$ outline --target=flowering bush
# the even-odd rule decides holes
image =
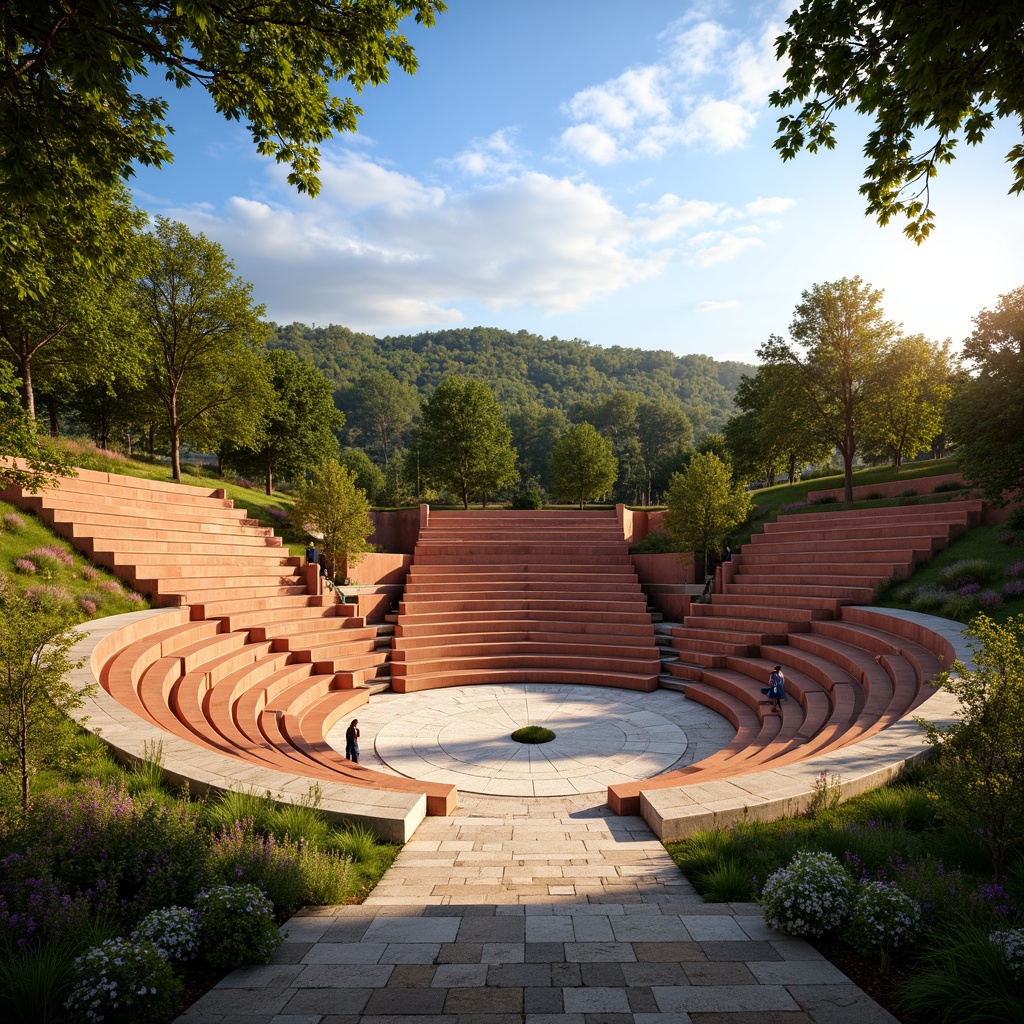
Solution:
[[[848,916],[851,902],[852,882],[841,864],[832,854],[804,851],[795,855],[787,868],[777,870],[768,879],[760,896],[764,919],[769,926],[793,935],[821,936],[840,927]]]
[[[192,960],[198,955],[200,944],[199,914],[194,910],[182,907],[168,907],[153,911],[144,918],[132,933],[133,940],[149,942],[158,948],[166,958],[173,962],[182,963]]]
[[[852,912],[849,928],[850,944],[863,953],[879,952],[885,957],[890,953],[913,943],[921,930],[921,910],[918,904],[894,883],[866,879],[861,881]]]
[[[130,591],[125,596],[129,604],[135,606],[140,606],[145,603],[145,599],[141,595],[134,591]]]
[[[0,929],[5,941],[20,949],[55,942],[67,934],[81,930],[90,918],[92,892],[78,892],[72,898],[60,880],[55,879],[45,855],[36,850],[25,853],[10,853],[0,861]]]
[[[72,596],[66,588],[58,585],[49,584],[47,585],[33,586],[26,589],[25,594],[26,599],[34,609],[49,608],[68,604],[72,602]]]
[[[153,943],[131,939],[117,938],[101,943],[76,960],[76,982],[64,1006],[78,1019],[93,1022],[136,1024],[165,1024],[175,1016],[179,1007],[181,984],[168,961]]]
[[[1011,578],[1015,578],[1024,576],[1024,561],[1013,563],[1004,569],[1004,575]]]
[[[23,557],[16,560],[14,564],[17,571],[24,574],[32,574],[38,571],[35,563],[28,559]]]
[[[990,611],[1002,607],[1003,603],[1003,599],[999,592],[993,589],[986,589],[977,594],[977,601],[980,608],[984,611]]]
[[[989,941],[998,948],[1009,971],[1018,984],[1024,982],[1024,929],[1014,928],[996,931],[989,936]]]
[[[200,922],[202,944],[206,959],[213,967],[226,970],[250,964],[267,964],[282,940],[275,923],[271,904],[254,885],[236,886],[219,886],[200,894],[197,904]]]
[[[44,561],[53,562],[61,565],[71,567],[74,563],[73,556],[68,552],[62,548],[54,545],[33,549],[26,556],[37,562]]]
[[[1024,580],[1010,580],[1002,586],[1002,594],[1005,599],[1013,599],[1024,596]]]
[[[982,589],[980,584],[976,583],[968,583],[958,588],[958,593],[962,596],[969,596],[978,593]]]
[[[942,585],[950,587],[957,587],[969,583],[976,583],[983,584],[991,578],[993,571],[990,563],[982,559],[962,559],[940,569],[937,575],[938,582]]]
[[[102,589],[111,593],[121,593],[123,588],[119,582],[115,580],[107,580],[100,583],[99,585]]]
[[[80,600],[80,606],[85,613],[91,617],[95,615],[97,610],[97,605],[95,601],[83,596]]]
[[[948,592],[943,589],[924,585],[917,588],[910,602],[912,609],[924,612],[934,611],[942,607],[949,597]]]
[[[24,529],[26,524],[24,519],[16,513],[8,513],[3,516],[3,523],[5,528],[11,532],[16,533]]]
[[[288,841],[278,841],[272,836],[263,836],[254,830],[252,818],[224,827],[214,840],[209,851],[210,879],[229,885],[251,884],[263,892],[277,913],[284,914],[295,910],[305,902],[305,886],[299,863],[299,852],[296,844]]]

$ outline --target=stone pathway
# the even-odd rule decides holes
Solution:
[[[614,817],[595,797],[535,798],[466,796],[453,818],[427,818],[364,905],[305,910],[286,924],[287,937],[271,965],[233,972],[178,1020],[183,1024],[687,1024],[891,1024],[895,1020],[807,944],[767,929],[755,904],[704,904],[639,817]]]

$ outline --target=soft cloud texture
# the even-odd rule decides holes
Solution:
[[[719,301],[708,300],[698,303],[694,308],[695,313],[701,314],[741,307],[740,300],[735,300]]]
[[[659,158],[677,146],[702,146],[715,151],[729,151],[745,144],[767,102],[768,94],[781,83],[782,68],[774,57],[774,45],[781,25],[773,20],[764,25],[754,41],[710,18],[699,8],[669,26],[662,34],[663,56],[656,63],[630,69],[603,83],[580,90],[563,105],[563,112],[573,123],[561,133],[560,143],[565,152],[600,165],[644,158]]]
[[[354,328],[374,330],[384,325],[452,324],[462,320],[460,306],[470,302],[494,310],[526,306],[550,315],[576,311],[604,296],[659,275],[674,261],[701,267],[733,258],[749,247],[763,245],[764,217],[783,207],[787,200],[758,200],[744,207],[687,199],[666,192],[657,202],[624,209],[597,185],[525,170],[506,174],[498,180],[439,188],[350,152],[324,161],[321,193],[314,205],[293,195],[276,180],[274,200],[235,197],[218,211],[205,206],[171,213],[221,242],[234,257],[240,274],[253,282],[272,319],[343,322]],[[490,151],[501,152],[500,138]]]

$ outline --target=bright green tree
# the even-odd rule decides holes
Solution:
[[[982,614],[971,621],[968,632],[974,667],[970,670],[959,660],[936,681],[961,702],[957,721],[943,728],[923,720],[929,742],[938,749],[938,765],[933,781],[944,817],[981,836],[988,848],[995,877],[1002,880],[1010,854],[1024,845],[1024,683],[1024,616],[1012,617],[1000,625]]]
[[[353,473],[356,479],[357,486],[364,491],[371,502],[375,502],[386,486],[385,472],[378,467],[362,449],[351,447],[343,447],[338,456],[338,461]]]
[[[22,383],[22,403],[31,418],[35,418],[36,388],[64,394],[80,386],[112,379],[115,374],[137,372],[138,344],[136,318],[131,299],[139,246],[136,230],[144,224],[146,216],[132,206],[127,193],[117,185],[93,196],[91,215],[96,244],[102,244],[107,257],[103,261],[87,262],[81,258],[82,224],[55,216],[43,223],[33,241],[27,240],[0,270],[0,357],[12,363]],[[27,294],[18,281],[29,272],[46,285]]]
[[[616,482],[618,465],[610,440],[600,434],[592,424],[585,422],[570,427],[552,450],[550,465],[551,491],[556,500],[578,502],[581,510],[588,500],[604,497],[610,492]]]
[[[693,428],[679,403],[674,401],[644,399],[637,405],[636,422],[638,448],[645,478],[644,493],[640,501],[645,504],[652,504],[652,481],[661,461],[680,446],[689,447],[693,441]]]
[[[242,446],[229,436],[224,459],[244,472],[258,472],[264,476],[266,495],[272,495],[276,475],[297,479],[338,452],[337,434],[344,425],[344,417],[334,406],[332,385],[319,370],[288,350],[276,349],[264,355],[272,391],[255,444]]]
[[[515,466],[515,450],[511,444],[511,432],[502,418],[499,406],[490,387],[484,381],[451,375],[443,381],[423,407],[417,445],[422,473],[429,481],[459,495],[467,509],[471,494],[491,492],[514,483],[519,478]]]
[[[392,452],[401,445],[402,436],[419,410],[419,399],[415,388],[400,382],[392,374],[382,370],[372,370],[363,374],[351,389],[348,407],[350,411],[348,426],[378,452],[385,467],[388,465]]]
[[[710,567],[710,554],[718,551],[728,533],[746,519],[752,507],[750,495],[742,485],[734,482],[730,466],[712,452],[695,454],[684,471],[673,475],[666,500],[667,508],[664,519],[665,529],[679,542],[680,550],[702,551],[705,570]]]
[[[50,444],[49,439],[40,437],[36,425],[21,406],[18,382],[9,365],[0,361],[0,489],[15,485],[33,493],[52,483],[60,476],[73,476],[75,472],[65,455]]]
[[[1021,47],[1022,18],[1019,0],[988,0],[983,4],[857,0],[841,3],[830,0],[804,0],[787,20],[788,30],[777,42],[777,56],[787,61],[785,87],[771,95],[771,104],[784,108],[800,103],[797,113],[781,116],[775,148],[788,160],[805,148],[811,152],[835,147],[835,113],[849,106],[876,119],[863,150],[868,160],[861,192],[868,200],[867,211],[885,225],[894,215],[907,217],[906,234],[919,243],[931,232],[935,218],[930,206],[930,184],[940,165],[952,162],[960,138],[974,146],[992,129],[997,118],[1011,118],[1020,126],[1024,112],[1024,52]],[[1005,156],[1013,169],[1012,194],[1024,192],[1024,146],[1018,141]]]
[[[31,599],[7,577],[0,577],[0,768],[18,780],[22,809],[29,807],[31,777],[44,765],[67,735],[67,715],[82,706],[86,691],[75,689],[67,679],[68,673],[85,662],[71,660],[70,650],[82,637],[72,629],[78,619],[72,606],[43,598]]]
[[[885,384],[883,371],[884,358],[896,336],[896,325],[885,318],[881,303],[882,293],[856,277],[814,286],[803,293],[790,326],[791,338],[805,351],[802,357],[784,340],[774,335],[757,353],[764,363],[791,367],[793,374],[793,398],[804,403],[808,415],[813,418],[818,439],[835,446],[843,458],[846,504],[853,504],[853,465],[861,435],[865,431],[871,408]]]
[[[944,406],[950,394],[950,373],[947,343],[941,346],[930,343],[921,335],[898,338],[883,357],[880,371],[883,382],[870,406],[865,428],[864,451],[868,454],[890,458],[897,474],[905,458],[910,459],[930,449],[933,441],[942,431]]]
[[[173,479],[181,481],[180,448],[182,440],[190,439],[213,451],[227,435],[239,444],[257,444],[273,395],[266,367],[253,346],[253,339],[263,336],[260,321],[264,307],[253,305],[251,285],[233,275],[234,266],[221,247],[201,234],[195,235],[183,224],[158,217],[153,233],[146,238],[145,273],[137,288],[137,305],[145,334],[144,371],[148,390],[162,410],[170,444]]]
[[[995,310],[982,310],[974,320],[975,329],[964,345],[962,356],[965,372],[958,377],[946,413],[946,431],[957,446],[958,461],[965,477],[983,488],[986,497],[1000,505],[1019,496],[1024,488],[1024,353],[1024,291],[1023,287],[1001,296]]]
[[[416,70],[416,54],[398,27],[407,15],[428,26],[445,6],[438,0],[292,0],[254,5],[245,0],[198,0],[176,4],[142,4],[127,0],[9,0],[0,6],[0,225],[0,264],[23,245],[32,219],[63,215],[69,222],[83,218],[89,236],[87,191],[130,176],[135,164],[159,165],[170,160],[165,100],[136,91],[138,80],[153,71],[176,89],[199,84],[226,120],[245,122],[258,151],[290,166],[289,181],[302,191],[318,193],[319,146],[335,132],[354,131],[361,111],[352,98],[333,94],[339,81],[355,92],[387,81],[392,62],[410,74]]]
[[[374,549],[367,541],[375,529],[370,516],[370,504],[364,491],[359,488],[354,474],[335,460],[328,460],[317,469],[312,480],[303,485],[291,512],[291,518],[298,530],[321,541],[327,575],[340,579],[346,577],[351,566],[357,564],[364,554]]]

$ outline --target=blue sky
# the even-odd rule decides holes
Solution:
[[[316,199],[298,195],[285,184],[286,168],[256,154],[244,126],[225,123],[199,88],[169,95],[175,163],[160,170],[141,169],[131,184],[139,206],[182,220],[220,242],[277,322],[334,323],[380,335],[480,324],[615,345],[754,361],[756,348],[772,333],[785,334],[802,291],[817,283],[856,274],[885,292],[885,311],[908,331],[958,343],[971,331],[971,317],[1023,282],[1019,241],[1024,233],[1024,200],[1007,196],[1012,174],[1003,157],[1021,136],[1007,123],[940,173],[932,192],[939,227],[920,248],[905,238],[898,223],[882,229],[863,214],[861,148],[870,124],[852,113],[842,118],[837,151],[783,163],[771,147],[778,112],[767,106],[767,95],[782,79],[773,46],[793,2],[768,5],[605,0],[449,0],[449,10],[430,31],[407,23],[421,69],[358,97],[365,112],[358,133],[330,141],[322,150],[322,191]]]

